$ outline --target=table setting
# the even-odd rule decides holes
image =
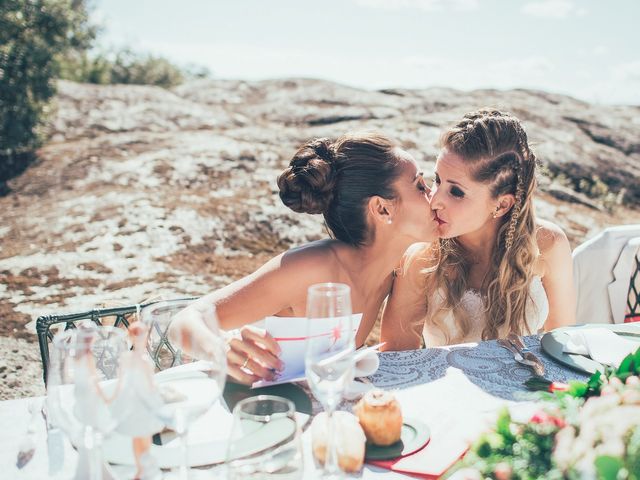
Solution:
[[[303,339],[297,367],[275,382],[248,387],[225,381],[224,342],[206,352],[193,350],[197,342],[171,331],[172,317],[190,301],[159,302],[141,309],[129,330],[113,327],[76,328],[57,334],[52,345],[47,397],[0,402],[0,418],[6,427],[0,434],[1,456],[12,478],[352,478],[458,478],[459,466],[477,458],[477,444],[508,411],[509,421],[529,426],[548,400],[531,391],[543,386],[547,393],[584,384],[593,394],[594,373],[606,379],[597,385],[597,393],[606,392],[615,368],[627,368],[621,383],[640,372],[640,326],[633,324],[566,327],[542,334],[399,352],[378,352],[379,344],[356,351],[354,337],[359,318],[351,313],[348,286],[320,285],[316,294],[310,293],[306,322],[324,327],[307,327],[304,334],[291,331],[286,338]],[[216,326],[214,309],[210,310],[208,324]],[[380,437],[378,425],[391,437]]]

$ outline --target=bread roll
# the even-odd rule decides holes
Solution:
[[[368,441],[373,444],[381,446],[388,446],[400,440],[403,421],[400,405],[392,393],[376,389],[367,392],[355,406],[354,411],[358,418]]]
[[[358,472],[362,467],[364,460],[366,438],[359,423],[357,418],[351,413],[343,411],[335,411],[333,415],[334,424],[333,437],[335,443],[339,467],[344,471],[350,473]],[[327,416],[326,412],[320,412],[313,420],[311,424],[312,447],[315,458],[322,464],[325,462],[327,450]]]

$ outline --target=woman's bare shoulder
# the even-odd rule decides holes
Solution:
[[[320,240],[297,247],[291,249],[275,258],[282,268],[299,270],[301,272],[306,272],[310,275],[324,277],[328,273],[335,269],[338,259],[336,249],[340,247],[337,242],[330,240]]]
[[[568,240],[566,235],[562,228],[552,222],[545,220],[541,220],[537,220],[536,238],[541,255],[544,255],[560,247],[561,248],[568,244]]]

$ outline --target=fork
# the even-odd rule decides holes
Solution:
[[[533,368],[535,373],[540,376],[544,376],[545,371],[545,367],[543,363],[538,356],[535,355],[525,344],[521,337],[511,332],[507,337],[507,338],[519,352],[524,359],[532,363]]]
[[[17,469],[21,469],[30,462],[35,452],[35,435],[37,427],[37,423],[40,414],[39,401],[35,399],[29,402],[28,409],[30,418],[25,436],[24,437],[19,446],[16,462]]]
[[[515,361],[521,364],[530,367],[537,375],[536,368],[536,364],[530,360],[524,358],[514,345],[506,339],[497,339],[497,344],[506,349],[512,353]]]

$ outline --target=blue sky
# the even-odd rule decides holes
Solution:
[[[165,56],[180,64],[200,64],[208,67],[216,78],[264,79],[286,77],[307,77],[327,79],[354,86],[368,88],[445,86],[459,89],[524,87],[569,94],[582,99],[602,103],[640,104],[640,0],[317,0],[94,0],[94,19],[104,26],[100,43],[105,48],[129,45],[135,49]]]

